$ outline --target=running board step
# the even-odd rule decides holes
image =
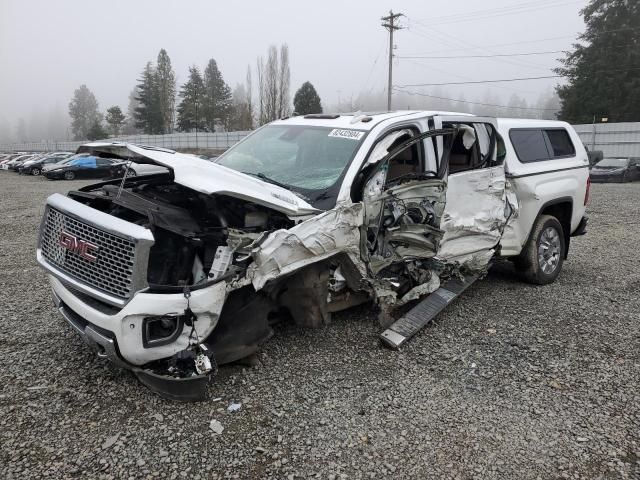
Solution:
[[[386,330],[380,334],[380,338],[384,344],[392,348],[397,349],[408,340],[429,323],[450,303],[467,289],[472,284],[478,279],[477,275],[465,276],[464,280],[454,279],[450,280],[443,285],[424,299],[417,305],[395,322]]]

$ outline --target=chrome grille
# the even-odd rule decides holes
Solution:
[[[41,237],[41,251],[44,258],[50,263],[72,277],[106,293],[125,299],[132,295],[132,283],[136,252],[136,244],[132,241],[94,227],[76,219],[51,207],[48,207]],[[96,245],[98,249],[95,262],[88,260],[79,254],[60,245],[60,238],[63,231],[78,238]]]

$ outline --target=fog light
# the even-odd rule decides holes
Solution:
[[[177,339],[182,332],[183,324],[183,316],[179,315],[163,315],[157,316],[144,317],[142,325],[143,327],[143,348],[150,348],[165,345],[171,343]]]

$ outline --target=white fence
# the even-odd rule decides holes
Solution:
[[[104,140],[130,143],[174,149],[226,149],[233,145],[250,133],[250,131],[236,131],[234,132],[208,133],[204,132],[196,133],[178,133],[162,135],[138,135],[117,137]],[[0,144],[0,151],[8,152],[13,151],[69,151],[74,152],[81,145],[88,141],[42,141],[40,142],[31,142],[7,144]]]
[[[590,151],[599,150],[603,151],[604,157],[627,156],[631,156],[640,157],[640,122],[628,122],[624,123],[606,123],[574,125],[575,130],[579,135],[583,143]]]

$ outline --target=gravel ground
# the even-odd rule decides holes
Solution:
[[[589,234],[573,240],[570,258],[556,284],[539,288],[519,282],[507,264],[494,268],[487,278],[473,286],[400,352],[386,350],[376,339],[380,331],[368,306],[337,314],[331,326],[314,332],[283,325],[264,349],[258,367],[225,366],[211,387],[211,400],[195,404],[180,404],[162,400],[139,385],[133,376],[98,360],[63,323],[51,303],[47,281],[34,260],[35,238],[46,195],[79,186],[82,182],[53,182],[0,171],[0,284],[2,311],[0,331],[0,479],[53,478],[473,478],[553,479],[558,478],[640,478],[640,277],[637,253],[640,240],[640,184],[594,185]],[[212,419],[225,428],[220,435],[210,429]],[[226,407],[240,401],[242,409],[231,414]]]

